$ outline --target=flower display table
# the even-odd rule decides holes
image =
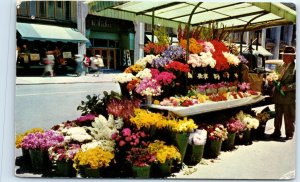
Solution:
[[[247,105],[256,103],[264,99],[265,97],[266,96],[258,95],[255,95],[244,98],[231,100],[215,102],[211,102],[196,104],[188,107],[178,106],[165,106],[155,105],[153,104],[149,107],[156,109],[162,110],[166,110],[175,114],[182,117],[185,116],[190,116],[209,112],[221,110],[229,108],[232,108]]]

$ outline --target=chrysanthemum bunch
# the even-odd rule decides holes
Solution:
[[[159,129],[164,128],[168,125],[167,124],[165,117],[162,114],[158,113],[153,113],[146,110],[137,108],[134,112],[134,117],[130,118],[131,123],[132,123],[138,128],[136,129],[145,128],[149,128],[152,126],[154,126]]]
[[[16,140],[15,142],[16,148],[21,148],[22,142],[23,142],[23,138],[27,135],[31,133],[38,133],[36,132],[43,133],[44,131],[44,129],[40,128],[33,128],[28,130],[24,133],[19,134],[16,136]]]
[[[178,149],[173,145],[166,145],[164,141],[156,140],[154,142],[149,144],[148,148],[152,154],[153,153],[156,154],[157,163],[158,162],[162,164],[166,162],[168,160],[181,160],[181,155]]]

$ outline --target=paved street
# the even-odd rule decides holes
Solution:
[[[119,90],[118,85],[111,82],[113,75],[104,75],[100,78],[90,76],[78,77],[36,77],[32,78],[28,77],[17,77],[15,108],[15,120],[16,132],[23,132],[29,128],[36,127],[49,128],[55,124],[71,119],[77,118],[80,114],[76,109],[81,100],[85,100],[85,96],[89,94],[97,94],[101,93],[105,90]],[[245,146],[241,145],[237,146],[236,150],[229,152],[221,152],[220,156],[215,160],[203,159],[201,163],[190,168],[186,167],[178,173],[174,174],[171,178],[198,179],[290,179],[295,177],[296,155],[296,136],[295,139],[284,142],[272,141],[254,141],[252,145]],[[273,132],[273,125],[274,119],[268,121],[265,134],[269,134]],[[16,155],[20,155],[21,150],[16,150]],[[274,105],[270,105],[271,110],[274,110]],[[255,108],[260,111],[263,108]],[[282,131],[284,134],[284,127]]]

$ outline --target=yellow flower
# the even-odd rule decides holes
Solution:
[[[143,70],[144,69],[141,65],[137,64],[133,64],[135,65],[129,66],[129,67],[125,69],[124,73],[138,73],[138,72]]]
[[[165,145],[165,141],[155,140],[154,143],[150,143],[148,147],[149,151],[156,154],[156,158],[158,162],[163,164],[164,162],[165,164],[166,160],[175,159],[181,160],[181,155],[178,149],[173,145]]]
[[[198,128],[199,127],[195,124],[193,119],[187,119],[187,117],[182,118],[184,119],[180,119],[178,120],[174,118],[169,119],[168,122],[167,121],[169,128],[170,126],[171,131],[180,133],[183,132],[192,132],[193,130]]]
[[[166,124],[165,118],[162,114],[158,113],[153,113],[148,111],[144,109],[140,109],[139,108],[135,109],[135,116],[131,118],[130,119],[131,123],[132,123],[139,129],[143,127],[145,128],[149,128],[152,126],[154,126],[159,129],[166,127],[167,122]]]
[[[154,100],[153,104],[156,105],[160,105],[160,101],[158,100]]]
[[[74,162],[73,167],[78,170],[79,168],[79,166],[87,166],[93,169],[98,169],[102,167],[108,167],[112,159],[114,159],[114,153],[106,151],[105,151],[99,147],[95,147],[97,148],[92,148],[85,151],[81,151],[76,154],[73,160]]]

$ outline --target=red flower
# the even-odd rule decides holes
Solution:
[[[168,71],[177,71],[187,73],[190,71],[189,65],[187,64],[182,63],[177,61],[174,61],[165,66],[165,69]]]
[[[229,69],[229,65],[226,58],[224,57],[223,52],[229,52],[229,50],[226,45],[222,42],[217,40],[212,40],[211,42],[213,45],[215,49],[215,52],[212,52],[213,57],[216,61],[216,63],[215,68],[219,71],[220,71],[224,70]]]

